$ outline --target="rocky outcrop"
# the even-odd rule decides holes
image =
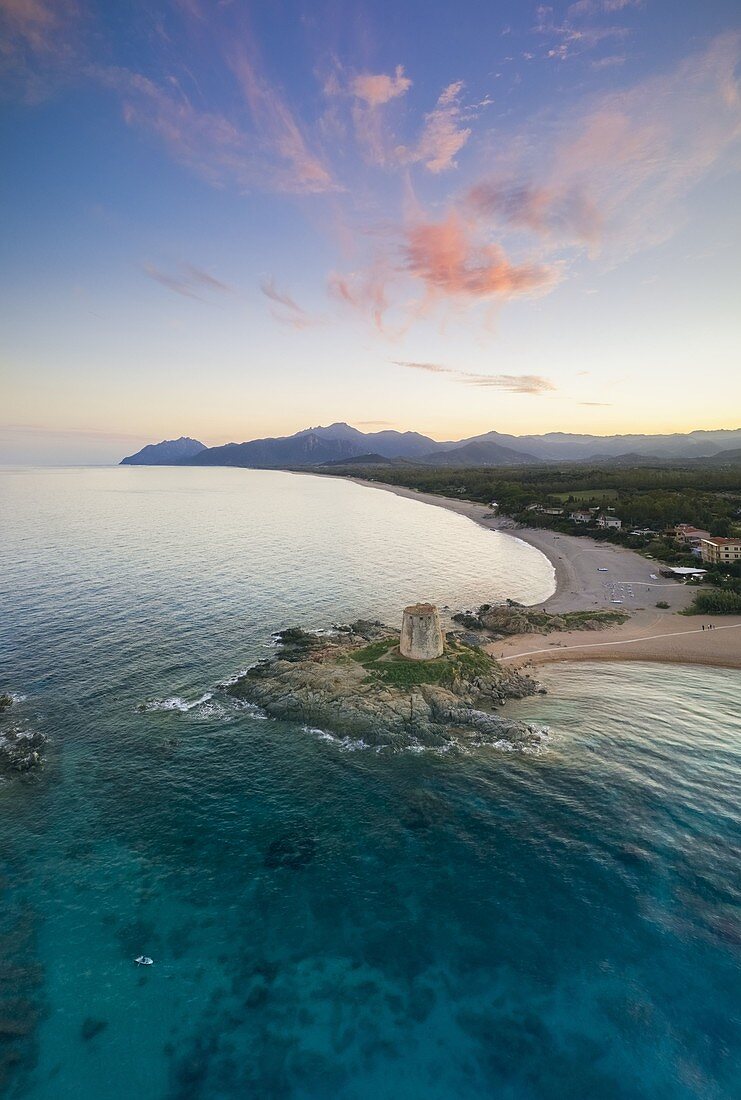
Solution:
[[[404,659],[399,650],[399,634],[378,623],[355,623],[327,635],[312,635],[295,628],[278,636],[278,653],[254,666],[227,689],[231,694],[263,708],[269,715],[314,726],[338,733],[355,735],[373,743],[413,738],[424,742],[454,735],[467,735],[520,742],[537,735],[532,726],[503,717],[497,710],[507,699],[518,699],[535,693],[537,686],[533,679],[503,668],[485,653],[448,634],[446,650],[437,660],[421,661]]]
[[[477,612],[460,612],[452,616],[453,621],[471,631],[480,631],[488,635],[489,639],[533,633],[546,634],[557,632],[580,630],[596,631],[628,621],[629,615],[625,612],[617,610],[603,610],[566,612],[559,615],[524,607],[511,600],[503,605],[482,605]]]

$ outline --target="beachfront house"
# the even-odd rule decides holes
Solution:
[[[618,517],[602,514],[597,517],[597,526],[604,529],[612,528],[615,529],[621,529],[622,525],[622,521]]]
[[[741,560],[741,538],[724,538],[720,537],[712,538],[702,539],[701,545],[703,561],[713,564],[730,564]]]
[[[592,519],[592,513],[587,510],[577,510],[569,513],[569,518],[576,523],[589,523]]]
[[[703,540],[711,538],[710,532],[700,529],[688,524],[679,524],[675,529],[674,536],[678,542],[690,547],[700,547]]]

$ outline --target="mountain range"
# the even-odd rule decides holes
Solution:
[[[261,439],[210,447],[188,437],[149,445],[122,460],[123,465],[170,465],[229,466],[270,469],[344,464],[367,465],[392,462],[453,467],[495,467],[572,462],[638,465],[670,461],[691,461],[739,463],[741,452],[741,429],[698,430],[686,434],[593,436],[555,432],[539,435],[515,436],[494,431],[456,441],[441,442],[415,432],[382,431],[366,433],[342,422],[305,429],[287,437]]]

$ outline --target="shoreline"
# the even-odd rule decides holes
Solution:
[[[485,648],[490,655],[514,667],[568,661],[645,661],[741,669],[741,616],[677,616],[692,600],[697,589],[658,576],[658,565],[631,550],[581,536],[560,535],[550,530],[517,527],[511,520],[493,515],[485,505],[354,477],[345,479],[365,487],[379,489],[463,515],[486,529],[518,539],[543,552],[555,571],[555,591],[547,600],[535,604],[553,615],[569,611],[614,610],[618,607],[631,615],[628,622],[596,632],[576,631],[541,634],[524,634],[489,643]],[[657,599],[670,604],[667,610],[655,609]]]

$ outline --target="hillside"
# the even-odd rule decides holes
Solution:
[[[204,444],[197,440],[187,437],[181,437],[176,440],[168,440],[146,446],[136,453],[121,460],[120,465],[174,465],[193,458],[207,449]]]

